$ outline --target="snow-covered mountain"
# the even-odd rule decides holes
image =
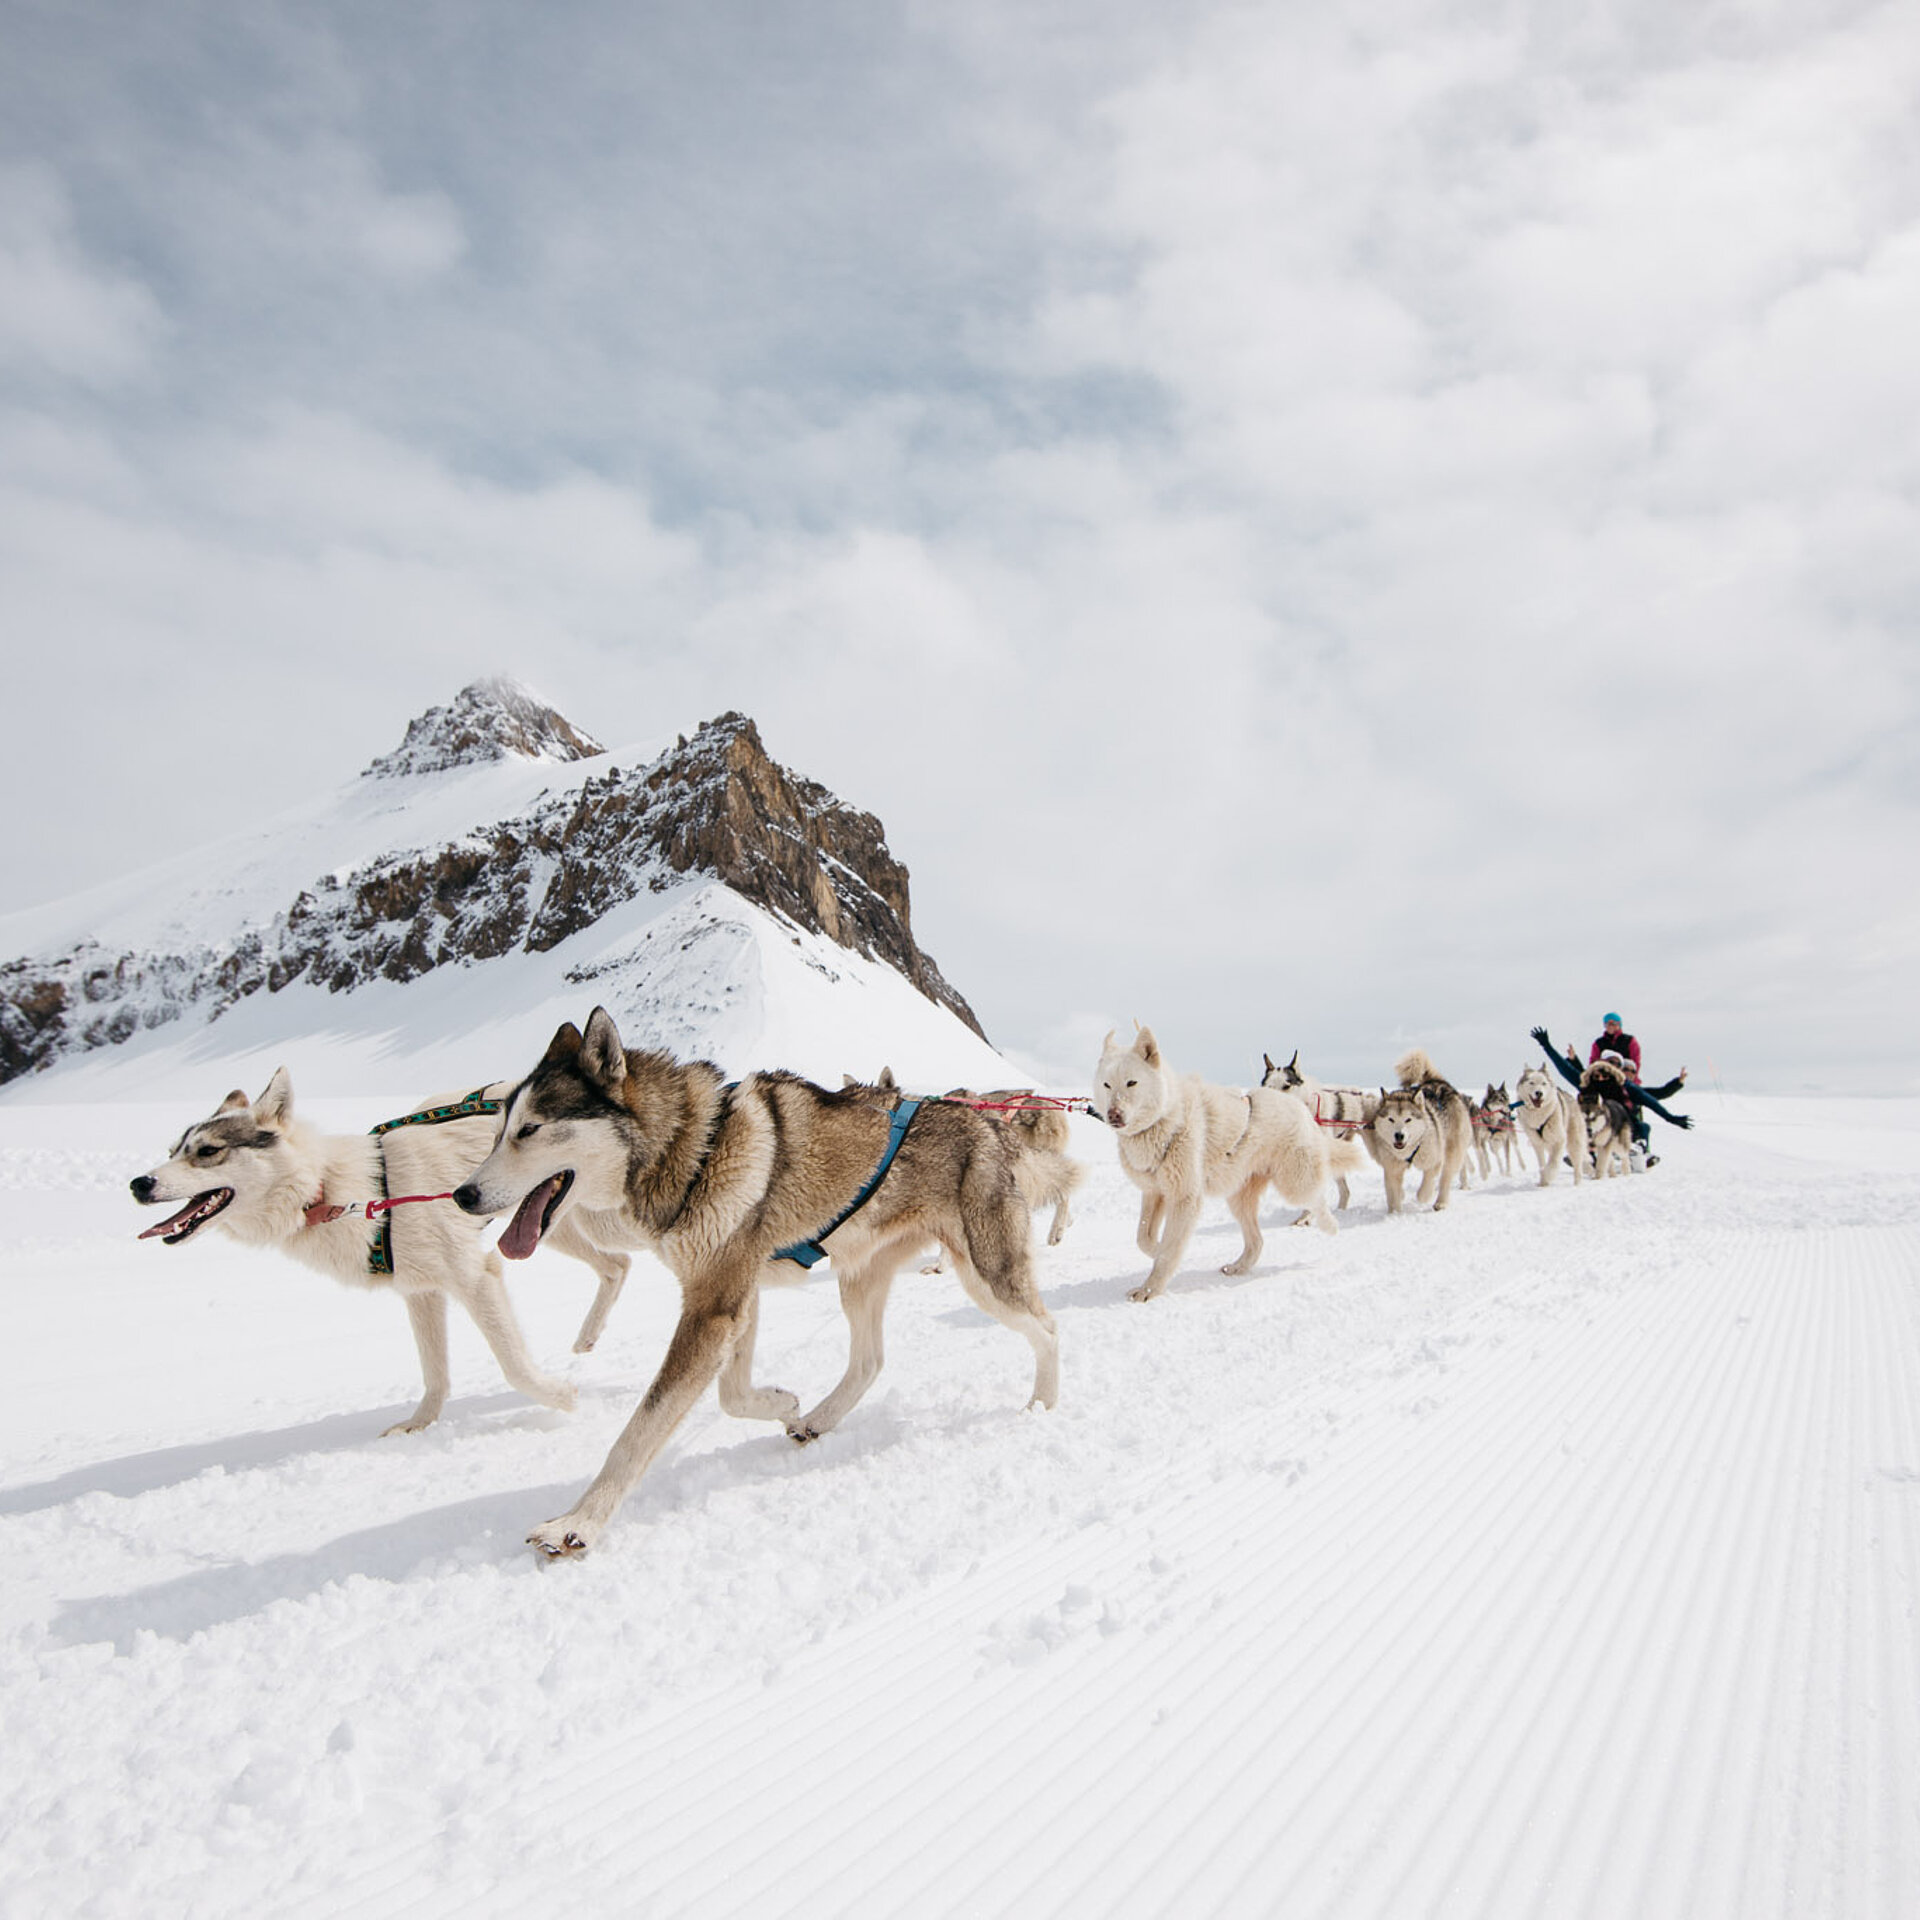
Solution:
[[[65,1097],[169,1077],[182,1065],[219,1058],[239,1072],[298,1048],[304,1084],[319,1092],[509,1074],[530,1061],[559,1021],[607,1004],[630,1041],[713,1058],[734,1071],[779,1064],[831,1080],[879,1068],[946,1082],[1006,1073],[966,1003],[913,941],[907,869],[890,854],[881,822],[770,759],[750,718],[729,712],[687,736],[610,753],[523,687],[493,679],[410,722],[403,744],[333,794],[267,818],[252,818],[271,779],[243,768],[211,772],[199,817],[154,825],[149,841],[167,851],[132,876],[1,921],[0,1012],[0,1083],[57,1073]]]

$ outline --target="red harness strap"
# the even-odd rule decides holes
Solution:
[[[357,1213],[371,1219],[400,1205],[449,1199],[453,1198],[452,1192],[423,1195],[403,1195],[344,1204],[332,1204],[327,1201],[324,1192],[304,1209],[306,1222],[310,1227],[325,1224],[344,1216]]]

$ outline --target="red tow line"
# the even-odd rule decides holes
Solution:
[[[323,1197],[305,1208],[307,1224],[311,1226],[325,1224],[344,1216],[359,1213],[370,1220],[401,1205],[451,1199],[453,1194],[448,1192],[428,1195],[403,1195],[344,1204],[330,1204]]]
[[[1056,1097],[1035,1095],[1018,1101],[995,1102],[939,1096],[941,1103],[957,1105],[977,1111],[997,1112],[1049,1111],[1093,1113],[1092,1101],[1084,1097]]]

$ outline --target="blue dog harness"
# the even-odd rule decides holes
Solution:
[[[894,1160],[910,1125],[922,1102],[916,1099],[902,1102],[892,1114],[888,1141],[883,1155],[873,1173],[854,1198],[818,1235],[777,1250],[771,1257],[776,1260],[787,1260],[809,1269],[829,1257],[819,1242],[828,1237],[863,1207],[879,1188]]]

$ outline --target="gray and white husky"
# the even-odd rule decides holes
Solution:
[[[1514,1156],[1517,1145],[1516,1123],[1511,1109],[1512,1101],[1505,1084],[1488,1083],[1481,1101],[1473,1106],[1476,1151],[1483,1179],[1489,1178],[1496,1159],[1503,1174],[1515,1172]]]
[[[1632,1156],[1632,1106],[1626,1093],[1627,1077],[1622,1069],[1603,1059],[1590,1065],[1583,1074],[1577,1105],[1594,1157],[1595,1178],[1608,1179],[1616,1169],[1625,1175],[1638,1171]]]
[[[491,1142],[497,1121],[480,1113],[375,1134],[329,1135],[296,1116],[290,1077],[282,1066],[254,1102],[235,1089],[211,1116],[187,1128],[162,1164],[131,1181],[132,1196],[143,1205],[186,1202],[177,1212],[139,1236],[179,1246],[211,1225],[246,1245],[271,1248],[348,1284],[391,1289],[405,1301],[425,1377],[418,1408],[387,1432],[415,1431],[437,1420],[450,1390],[445,1307],[450,1296],[470,1313],[514,1389],[545,1406],[566,1410],[575,1404],[575,1387],[542,1371],[532,1360],[504,1287],[500,1256],[482,1242],[482,1227],[445,1199],[397,1206],[382,1219],[364,1213],[365,1202],[407,1193],[448,1193]],[[574,1350],[590,1350],[625,1279],[629,1259],[570,1231],[553,1244],[591,1267],[601,1283]],[[421,1112],[458,1108],[508,1091],[504,1083],[468,1097],[424,1103]]]
[[[1589,1148],[1586,1125],[1576,1096],[1558,1082],[1548,1068],[1537,1065],[1522,1070],[1514,1085],[1518,1105],[1514,1113],[1521,1132],[1532,1144],[1539,1166],[1539,1186],[1554,1185],[1563,1156],[1571,1161],[1574,1185],[1580,1184],[1587,1163]]]
[[[1425,1050],[1414,1048],[1395,1064],[1398,1087],[1383,1090],[1368,1129],[1382,1166],[1389,1214],[1403,1211],[1405,1172],[1410,1165],[1422,1174],[1416,1202],[1432,1200],[1435,1211],[1447,1208],[1453,1183],[1462,1175],[1473,1136],[1468,1102],[1460,1092],[1438,1074]]]
[[[1329,1234],[1338,1232],[1325,1192],[1330,1179],[1327,1140],[1298,1101],[1267,1087],[1245,1091],[1204,1082],[1197,1074],[1178,1075],[1167,1068],[1153,1033],[1142,1026],[1124,1049],[1109,1031],[1093,1082],[1093,1111],[1117,1132],[1120,1165],[1143,1194],[1136,1243],[1153,1261],[1148,1277],[1128,1297],[1142,1302],[1160,1295],[1180,1265],[1205,1197],[1223,1195],[1243,1234],[1243,1251],[1221,1271],[1234,1276],[1252,1270],[1264,1245],[1257,1214],[1267,1184]]]
[[[1262,1054],[1265,1071],[1261,1085],[1290,1095],[1301,1102],[1327,1136],[1330,1172],[1337,1186],[1339,1207],[1344,1210],[1350,1204],[1349,1174],[1364,1172],[1370,1164],[1378,1164],[1379,1156],[1366,1129],[1381,1096],[1378,1090],[1324,1085],[1299,1068],[1297,1048],[1289,1062],[1277,1067],[1269,1055]]]
[[[596,1007],[583,1032],[565,1023],[534,1070],[510,1092],[493,1147],[456,1191],[456,1204],[472,1215],[512,1214],[498,1244],[508,1258],[524,1257],[572,1217],[595,1243],[652,1249],[681,1282],[682,1313],[657,1375],[593,1481],[570,1512],[533,1530],[529,1542],[550,1558],[587,1552],[708,1384],[717,1380],[724,1411],[782,1422],[796,1441],[828,1432],[860,1398],[881,1368],[883,1312],[896,1271],[931,1239],[945,1247],[971,1300],[1029,1342],[1036,1362],[1030,1405],[1053,1406],[1058,1388],[1057,1332],[1033,1284],[1029,1213],[1006,1131],[962,1106],[927,1101],[896,1131],[899,1115],[865,1086],[830,1092],[791,1073],[761,1072],[729,1084],[710,1062],[681,1063],[658,1051],[626,1049],[606,1009]],[[852,1332],[847,1373],[805,1416],[792,1392],[751,1384],[760,1285],[796,1282],[821,1258],[831,1258]]]

